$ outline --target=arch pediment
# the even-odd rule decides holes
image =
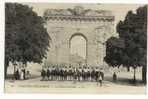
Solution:
[[[113,16],[111,12],[112,11],[104,10],[99,10],[85,9],[81,6],[75,6],[74,8],[62,9],[47,9],[44,14],[44,17],[53,16],[63,16],[67,17],[65,16],[80,17],[93,17],[108,16]]]

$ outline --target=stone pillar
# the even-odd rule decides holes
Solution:
[[[99,63],[98,61],[100,57],[99,49],[97,44],[92,41],[93,39],[92,40],[88,42],[88,53],[87,51],[88,55],[87,60],[88,65],[92,66],[96,66],[100,64]]]

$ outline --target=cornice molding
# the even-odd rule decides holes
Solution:
[[[84,8],[80,6],[76,6],[72,9],[68,8],[70,9],[48,9],[44,12],[44,16],[43,16],[45,20],[64,20],[79,21],[114,21],[114,17],[112,13],[110,12],[112,11],[102,10],[98,10],[84,9]]]

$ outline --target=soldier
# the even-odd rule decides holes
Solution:
[[[55,80],[59,80],[57,79],[58,77],[58,65],[56,65],[55,71],[54,75],[55,73]]]
[[[84,67],[84,81],[88,80],[87,79],[87,67]]]
[[[76,79],[75,78],[74,76],[75,74],[75,67],[72,67],[72,80]]]
[[[87,81],[87,73],[88,69],[87,71],[87,65],[84,70],[85,74],[85,81]]]
[[[87,80],[90,81],[90,74],[91,76],[90,72],[90,68],[88,66],[87,71]]]
[[[76,68],[77,76],[77,80],[80,81],[80,74],[79,67]]]
[[[99,71],[98,67],[96,67],[95,76],[95,80],[97,81],[99,76],[97,75],[99,75]]]
[[[46,74],[46,72],[43,68],[41,72],[42,80],[45,80]]]
[[[100,88],[102,86],[102,82],[103,78],[102,79],[101,71],[98,72],[97,84],[97,86],[99,81],[100,84]]]
[[[60,78],[61,82],[63,79],[63,68],[62,65],[59,72]]]
[[[69,78],[69,68],[70,67],[66,66],[66,74],[67,78],[66,76],[68,82]]]
[[[47,78],[49,81],[50,75],[50,70],[48,66],[47,73]]]
[[[58,79],[60,82],[61,78],[61,65],[58,69]]]
[[[57,80],[59,81],[60,79],[60,70],[59,72],[60,68],[61,67],[57,66],[56,71]]]
[[[61,65],[59,72],[61,82],[63,79],[63,67]]]
[[[69,66],[67,66],[67,67],[67,81],[71,80],[70,79],[69,69],[70,70]]]
[[[83,80],[82,79],[82,68],[80,66],[78,70],[79,70],[79,81]]]
[[[64,66],[62,66],[60,74],[61,74],[61,79],[63,82],[64,78]]]
[[[82,81],[86,80],[85,79],[85,76],[84,67],[82,67]]]
[[[66,82],[67,78],[67,67],[65,65],[64,69],[65,67],[64,74],[64,79]]]
[[[15,74],[15,79],[18,80],[20,79],[20,74],[19,76],[20,72],[19,74],[19,69],[16,70],[14,76]]]
[[[70,77],[69,79],[71,82],[72,78],[72,74],[73,76],[72,71],[72,66],[69,66],[69,75]]]
[[[104,79],[104,75],[103,68],[101,68],[100,70],[100,74],[102,77],[102,81]]]
[[[63,66],[63,80],[65,80],[65,66]]]
[[[54,80],[54,66],[52,66],[51,75],[51,79]]]
[[[91,81],[94,81],[95,79],[95,70],[92,66],[91,71]]]
[[[77,72],[76,68],[74,68],[73,73],[74,79],[74,83],[76,83],[77,79]]]

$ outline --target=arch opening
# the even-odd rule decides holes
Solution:
[[[87,63],[87,39],[83,34],[77,33],[73,35],[72,35],[69,41],[70,45],[69,43],[70,49],[70,63],[71,65],[80,66],[88,64]]]

